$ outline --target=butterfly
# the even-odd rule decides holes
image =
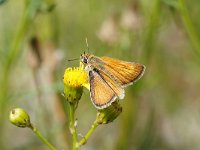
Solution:
[[[92,102],[97,109],[102,109],[106,108],[112,104],[112,102],[116,101],[116,98],[123,99],[125,95],[125,93],[124,88],[129,85],[130,85],[134,82],[135,82],[142,77],[145,71],[145,66],[141,64],[133,62],[129,62],[116,59],[108,57],[98,57],[91,54],[88,54],[84,52],[85,53],[80,56],[81,61],[84,65],[86,70],[89,72],[88,74],[90,86],[90,95]]]

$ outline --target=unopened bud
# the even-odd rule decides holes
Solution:
[[[20,108],[14,108],[16,109],[12,109],[10,112],[9,117],[10,122],[15,125],[19,127],[25,128],[26,127],[31,127],[30,117],[29,116],[26,112],[26,111]]]
[[[122,111],[122,107],[120,105],[118,101],[113,102],[109,107],[106,107],[108,108],[98,110],[97,117],[97,122],[100,124],[105,124],[109,123],[113,121],[119,116]]]

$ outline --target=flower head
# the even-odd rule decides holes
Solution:
[[[81,62],[79,67],[71,68],[71,67],[66,69],[65,71],[63,80],[64,84],[64,94],[67,100],[71,103],[77,102],[81,98],[83,91],[83,86],[86,86],[84,87],[89,88],[88,77],[87,73],[84,69],[84,67],[82,63]]]
[[[86,85],[84,84],[88,84],[88,78],[87,73],[84,69],[84,67],[82,63],[81,62],[79,67],[70,68],[72,67],[67,68],[65,71],[63,80],[65,85],[68,85],[72,87],[76,88]]]

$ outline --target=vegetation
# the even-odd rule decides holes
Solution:
[[[53,149],[73,149],[73,140],[69,129],[70,119],[69,114],[70,106],[62,95],[64,88],[62,78],[67,67],[79,67],[79,61],[68,61],[66,60],[79,58],[82,53],[88,49],[84,38],[88,39],[90,53],[99,56],[109,56],[128,61],[138,62],[146,66],[146,72],[139,82],[126,88],[126,96],[120,103],[123,110],[112,123],[98,126],[92,134],[88,136],[87,143],[80,149],[92,149],[99,150],[103,149],[124,150],[130,149],[147,150],[163,149],[168,150],[200,150],[199,140],[200,132],[200,108],[200,95],[199,91],[200,83],[199,69],[200,65],[200,31],[199,8],[200,4],[199,0],[188,1],[184,0],[156,0],[150,1],[146,0],[138,1],[134,0],[124,1],[120,0],[102,1],[87,0],[83,1],[63,0],[0,0],[0,127],[0,149],[10,150],[17,149],[31,150],[48,149],[47,145]],[[73,121],[77,126],[76,130],[77,134],[76,140],[80,142],[82,146],[85,142],[82,136],[86,135],[97,114],[97,109],[92,105],[88,90],[85,88]],[[34,126],[29,122],[29,128],[33,129],[39,138],[27,129],[17,128],[10,123],[8,118],[9,112],[15,108],[23,108],[29,115]],[[43,144],[39,139],[43,140]]]

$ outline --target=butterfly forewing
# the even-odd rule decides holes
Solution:
[[[123,61],[115,59],[108,57],[102,57],[100,58],[104,65],[103,68],[107,73],[108,74],[113,78],[123,87],[124,87],[136,81],[143,75],[145,68],[145,66],[138,63],[130,62]]]
[[[115,93],[109,85],[105,81],[100,75],[99,73],[93,70],[92,70],[90,71],[89,72],[90,88],[90,95],[93,103],[97,108],[101,109],[109,106],[117,97]]]

